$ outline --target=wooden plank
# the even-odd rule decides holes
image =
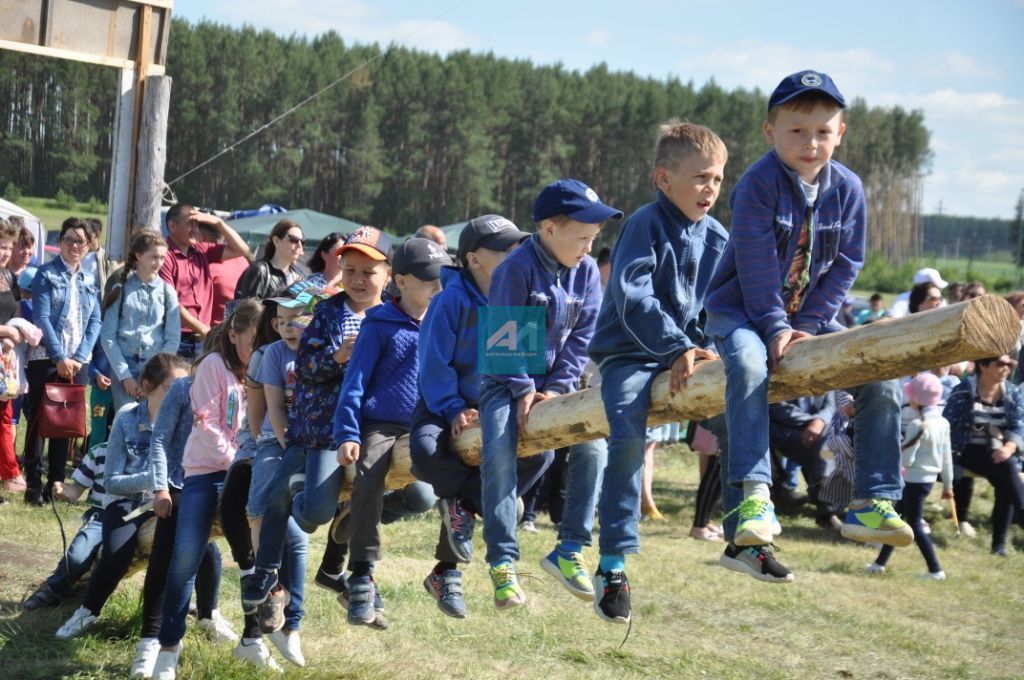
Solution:
[[[8,40],[0,39],[0,49],[7,49],[37,55],[78,61],[119,68],[134,68],[134,60],[86,54],[74,51],[53,48]],[[148,75],[163,75],[166,70],[164,66],[159,64],[150,64],[148,68]]]
[[[141,124],[136,151],[137,162],[132,226],[159,229],[161,201],[164,185],[164,175],[166,159],[166,145],[172,78],[166,75],[149,77],[146,81]]]

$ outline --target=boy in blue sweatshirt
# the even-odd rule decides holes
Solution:
[[[371,625],[376,618],[377,587],[373,579],[373,567],[382,556],[380,530],[383,495],[395,439],[409,431],[409,423],[419,395],[417,351],[421,321],[431,300],[441,289],[440,277],[442,265],[451,265],[451,260],[440,246],[427,239],[411,238],[396,249],[392,261],[392,277],[401,295],[367,312],[349,361],[334,418],[334,439],[338,444],[337,462],[344,467],[357,462],[349,519],[351,529],[348,622],[353,625]]]
[[[843,329],[833,321],[863,262],[866,233],[866,206],[860,179],[851,171],[831,158],[845,131],[843,112],[846,101],[827,74],[804,70],[786,77],[771,95],[763,134],[774,148],[748,169],[731,194],[733,222],[730,240],[706,296],[707,328],[725,364],[727,445],[722,445],[723,497],[727,546],[720,564],[763,580],[789,582],[793,577],[775,561],[768,546],[781,530],[770,497],[771,470],[769,454],[768,380],[791,345],[802,338]],[[852,500],[842,535],[857,540],[905,547],[914,539],[911,531],[893,509],[892,501],[900,498],[900,399],[897,381],[887,381],[856,388],[856,475]]]
[[[482,514],[480,467],[466,465],[450,447],[450,442],[478,419],[480,380],[478,368],[478,311],[486,304],[493,272],[514,247],[530,236],[504,217],[496,215],[484,215],[469,222],[459,235],[458,254],[461,268],[447,267],[440,272],[444,288],[433,300],[423,322],[419,341],[420,398],[411,420],[410,447],[413,472],[418,478],[431,484],[439,499],[442,527],[435,553],[438,562],[424,581],[424,586],[435,598],[441,611],[450,617],[465,618],[466,607],[462,592],[462,573],[457,569],[458,563],[471,561],[476,516]],[[517,489],[520,495],[533,486],[550,464],[554,454],[547,453],[517,460]]]
[[[655,148],[653,176],[657,200],[640,208],[626,221],[612,249],[610,276],[589,352],[600,368],[602,397],[610,429],[608,456],[599,509],[601,562],[594,581],[602,586],[600,599],[595,598],[595,610],[603,620],[627,624],[631,616],[628,578],[625,573],[625,555],[639,552],[638,524],[648,409],[652,381],[662,370],[670,370],[670,387],[673,393],[683,388],[701,360],[716,359],[701,328],[699,316],[709,281],[729,238],[723,227],[708,214],[719,194],[728,150],[718,136],[706,127],[674,121],[662,126]]]
[[[495,605],[500,609],[518,606],[526,602],[512,562],[520,557],[516,536],[517,454],[519,432],[525,428],[532,405],[545,399],[573,391],[588,359],[586,349],[593,332],[601,295],[598,268],[588,253],[605,220],[623,217],[621,212],[602,203],[595,191],[576,179],[562,179],[543,188],[535,203],[533,216],[538,232],[506,258],[493,274],[487,306],[512,314],[517,310],[501,308],[545,307],[544,372],[533,376],[525,372],[482,375],[480,398],[484,531]],[[594,504],[606,453],[603,440],[574,447],[588,475],[580,474],[567,483],[567,505],[559,536],[570,559],[566,569],[574,577],[582,567],[581,544],[589,544]],[[582,598],[587,596],[575,579],[566,579],[563,573],[562,584]]]

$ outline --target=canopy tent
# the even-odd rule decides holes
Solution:
[[[439,228],[445,235],[448,251],[451,253],[456,253],[458,249],[458,243],[459,237],[462,231],[468,223],[468,221],[463,221],[444,226]]]
[[[284,219],[289,219],[295,222],[302,228],[305,238],[309,241],[317,244],[330,234],[336,232],[347,234],[363,225],[349,220],[308,209],[298,209],[277,213],[229,220],[227,223],[234,229],[252,246],[264,243],[277,223]]]
[[[46,244],[46,230],[42,220],[38,218],[19,206],[7,200],[0,198],[0,218],[6,218],[10,216],[18,216],[24,219],[26,226],[33,232],[35,239],[35,250],[34,254],[38,262],[44,262],[44,248]]]

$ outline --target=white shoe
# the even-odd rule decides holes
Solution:
[[[237,659],[246,663],[249,663],[261,668],[266,668],[280,672],[281,668],[273,658],[265,644],[261,638],[252,639],[243,637],[233,651],[233,656]]]
[[[154,666],[152,680],[176,680],[176,672],[178,661],[181,651],[181,643],[172,651],[165,651],[162,649],[158,652]]]
[[[282,655],[284,659],[298,666],[305,667],[305,659],[301,650],[300,639],[298,631],[287,631],[281,629],[266,636]]]
[[[872,574],[880,574],[885,573],[886,569],[885,565],[881,565],[876,562],[873,562],[865,566],[866,571]]]
[[[222,617],[218,609],[214,609],[211,614],[211,618],[205,619],[199,619],[198,624],[199,628],[204,631],[207,638],[212,642],[224,642],[231,643],[239,641],[239,637],[233,630],[227,620]]]
[[[60,627],[56,633],[56,638],[65,640],[77,636],[97,621],[97,617],[84,607],[79,607],[65,623]]]
[[[920,578],[924,580],[929,580],[942,581],[946,580],[946,575],[944,571],[941,570],[937,572],[928,572],[920,575]]]
[[[525,531],[531,533],[538,533],[538,530],[536,526],[534,521],[527,520],[522,522],[519,526],[520,530]]]
[[[137,643],[136,648],[137,654],[130,673],[130,678],[140,678],[146,680],[150,680],[153,676],[157,657],[160,651],[160,642],[155,638],[146,638]]]
[[[975,529],[968,521],[963,521],[959,523],[959,530],[961,535],[967,538],[974,538],[978,535]]]

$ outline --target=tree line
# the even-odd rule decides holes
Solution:
[[[355,73],[282,121],[172,187],[180,199],[229,210],[272,201],[292,208],[307,207],[407,234],[425,222],[446,224],[487,212],[500,212],[521,225],[529,225],[533,199],[541,186],[561,176],[575,176],[593,185],[606,201],[628,212],[651,199],[650,165],[657,125],[673,117],[708,125],[721,136],[730,151],[722,197],[712,214],[729,226],[728,192],[737,179],[767,148],[761,132],[767,97],[763,90],[726,90],[712,82],[699,87],[675,77],[663,80],[610,71],[603,63],[584,72],[463,51],[443,57],[404,48],[346,44],[337,34],[282,37],[267,31],[174,19],[170,34],[166,71],[173,77],[166,178],[170,181],[352,69]],[[0,50],[0,187],[11,185],[30,195],[51,196],[61,189],[82,199],[107,196],[117,73],[113,70]],[[848,132],[835,157],[861,175],[869,198],[872,248],[896,262],[921,253],[920,186],[930,160],[929,137],[921,111],[873,107],[858,98],[847,111]]]

